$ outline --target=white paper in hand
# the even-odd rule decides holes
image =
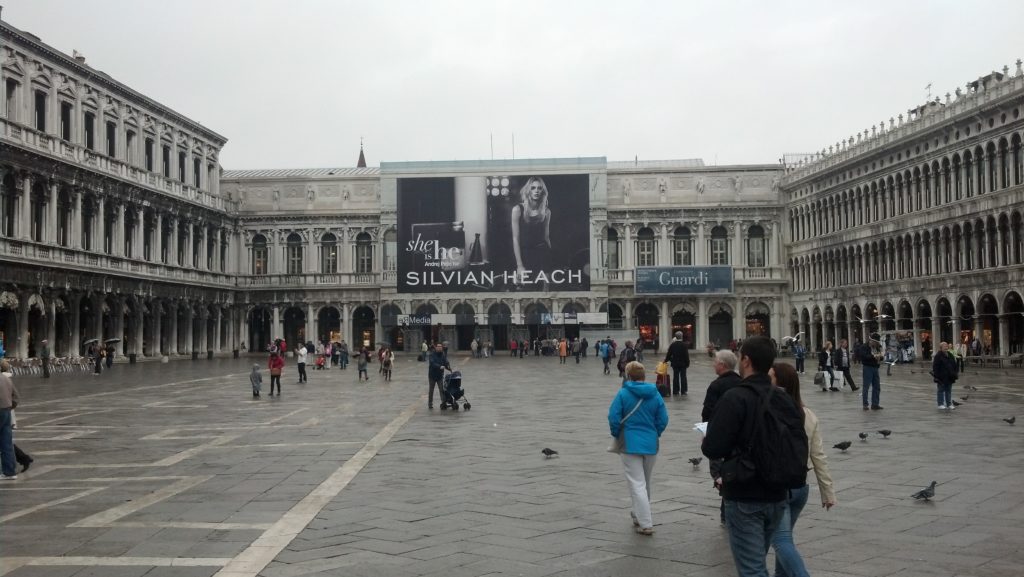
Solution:
[[[706,436],[707,432],[708,422],[703,422],[694,424],[693,430],[698,432]]]

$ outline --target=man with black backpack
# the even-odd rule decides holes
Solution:
[[[617,367],[620,376],[625,384],[626,380],[625,366],[629,363],[637,360],[637,355],[632,341],[627,340],[624,347],[619,356]]]
[[[739,367],[743,381],[726,392],[717,403],[702,444],[702,452],[710,459],[725,459],[722,468],[722,495],[725,500],[725,517],[731,548],[738,573],[742,577],[768,575],[765,558],[774,532],[784,512],[788,489],[802,487],[806,482],[808,451],[808,440],[803,425],[803,412],[786,393],[772,385],[768,373],[775,358],[775,350],[768,338],[752,337],[744,341],[739,354]]]

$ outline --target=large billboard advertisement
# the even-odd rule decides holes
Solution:
[[[397,291],[403,293],[497,292],[506,291],[586,291],[590,289],[589,174],[533,175],[496,174],[452,177],[399,178],[397,183],[398,269]]]
[[[660,266],[656,267],[637,267],[635,274],[635,293],[646,295],[711,294],[729,294],[733,292],[733,271],[731,266]]]

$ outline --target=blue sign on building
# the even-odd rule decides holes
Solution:
[[[729,294],[733,292],[733,270],[731,266],[700,266],[688,267],[684,266],[674,267],[638,267],[635,271],[635,293],[651,295],[702,294]]]

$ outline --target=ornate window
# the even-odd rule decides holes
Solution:
[[[655,238],[654,231],[648,227],[641,228],[637,234],[636,247],[636,262],[637,266],[654,266],[656,263],[657,242]]]
[[[292,233],[287,237],[286,244],[286,252],[287,274],[292,275],[302,274],[303,270],[303,249],[301,236],[296,233]]]
[[[384,271],[393,271],[397,270],[397,233],[393,230],[389,230],[384,233],[383,252]]]
[[[338,255],[337,240],[335,235],[331,233],[326,233],[321,237],[320,246],[320,269],[323,274],[334,274],[338,272]]]
[[[373,270],[373,249],[371,236],[365,232],[357,234],[355,248],[355,272],[360,274],[371,273]]]
[[[693,266],[693,240],[691,232],[687,226],[677,227],[674,233],[672,242],[673,260],[673,265],[678,266]]]
[[[600,262],[609,270],[620,269],[619,250],[619,239],[617,231],[613,228],[606,228],[604,237],[600,241]]]
[[[767,243],[763,228],[757,224],[748,228],[747,249],[747,266],[752,267],[766,267],[766,253]]]
[[[268,274],[268,252],[267,239],[263,235],[259,234],[254,237],[252,247],[252,275],[264,275]]]
[[[34,90],[34,125],[35,129],[41,132],[45,132],[47,128],[47,94],[42,90]]]
[[[16,122],[20,119],[17,118],[18,103],[19,83],[15,80],[8,77],[5,81],[5,105],[4,115],[9,121]]]
[[[0,185],[0,236],[13,237],[16,217],[16,197],[14,183],[14,177],[8,174],[3,177],[2,187]]]
[[[722,226],[715,226],[711,231],[711,237],[709,240],[710,265],[729,265],[729,242],[727,230]]]

